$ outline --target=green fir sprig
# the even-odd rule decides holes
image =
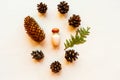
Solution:
[[[64,43],[65,49],[70,48],[68,47],[73,47],[73,46],[78,44],[82,44],[86,42],[85,38],[86,38],[88,34],[89,36],[90,31],[89,33],[90,27],[87,27],[86,29],[82,27],[83,28],[77,29],[75,36],[74,37],[72,34],[70,39],[66,39],[66,42]]]

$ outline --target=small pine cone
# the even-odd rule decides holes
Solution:
[[[59,2],[61,3],[57,5],[58,7],[58,11],[62,14],[64,14],[68,12],[69,10],[69,6],[67,2],[63,1],[61,2]]]
[[[45,33],[44,32],[33,18],[29,16],[27,16],[24,20],[24,26],[27,33],[31,38],[37,42],[40,42],[44,40],[45,38]]]
[[[37,51],[32,51],[31,55],[34,56],[32,58],[38,61],[44,58],[44,55],[42,51],[40,50],[41,51],[35,50]]]
[[[74,52],[76,51],[72,49],[73,50],[67,50],[65,53],[65,58],[68,62],[72,62],[76,60],[77,59],[79,58],[76,56],[79,56],[78,52]]]
[[[53,62],[50,66],[50,70],[51,68],[52,72],[57,73],[62,69],[61,64],[59,61],[57,61]]]
[[[42,3],[42,2],[39,4],[37,4],[37,8],[38,12],[43,13],[43,14],[46,13],[47,9],[47,5]]]
[[[79,15],[72,14],[74,15],[71,17],[70,18],[68,21],[70,23],[68,24],[74,27],[79,27],[81,20]]]

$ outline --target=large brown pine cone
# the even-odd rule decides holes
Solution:
[[[24,26],[27,33],[34,41],[39,42],[43,41],[45,38],[45,34],[43,30],[41,28],[33,18],[29,16],[27,16],[24,20]]]

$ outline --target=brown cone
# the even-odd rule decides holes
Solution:
[[[24,20],[24,26],[27,33],[34,41],[39,42],[43,41],[45,38],[45,33],[44,32],[33,18],[29,16],[27,16]]]

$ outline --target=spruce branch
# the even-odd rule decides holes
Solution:
[[[85,28],[87,29],[83,28],[77,29],[75,36],[74,37],[72,34],[70,39],[66,39],[66,42],[64,43],[65,49],[70,48],[68,47],[73,47],[73,46],[78,44],[82,44],[86,42],[85,38],[87,38],[87,36],[88,36],[90,32],[89,33],[90,27]]]

